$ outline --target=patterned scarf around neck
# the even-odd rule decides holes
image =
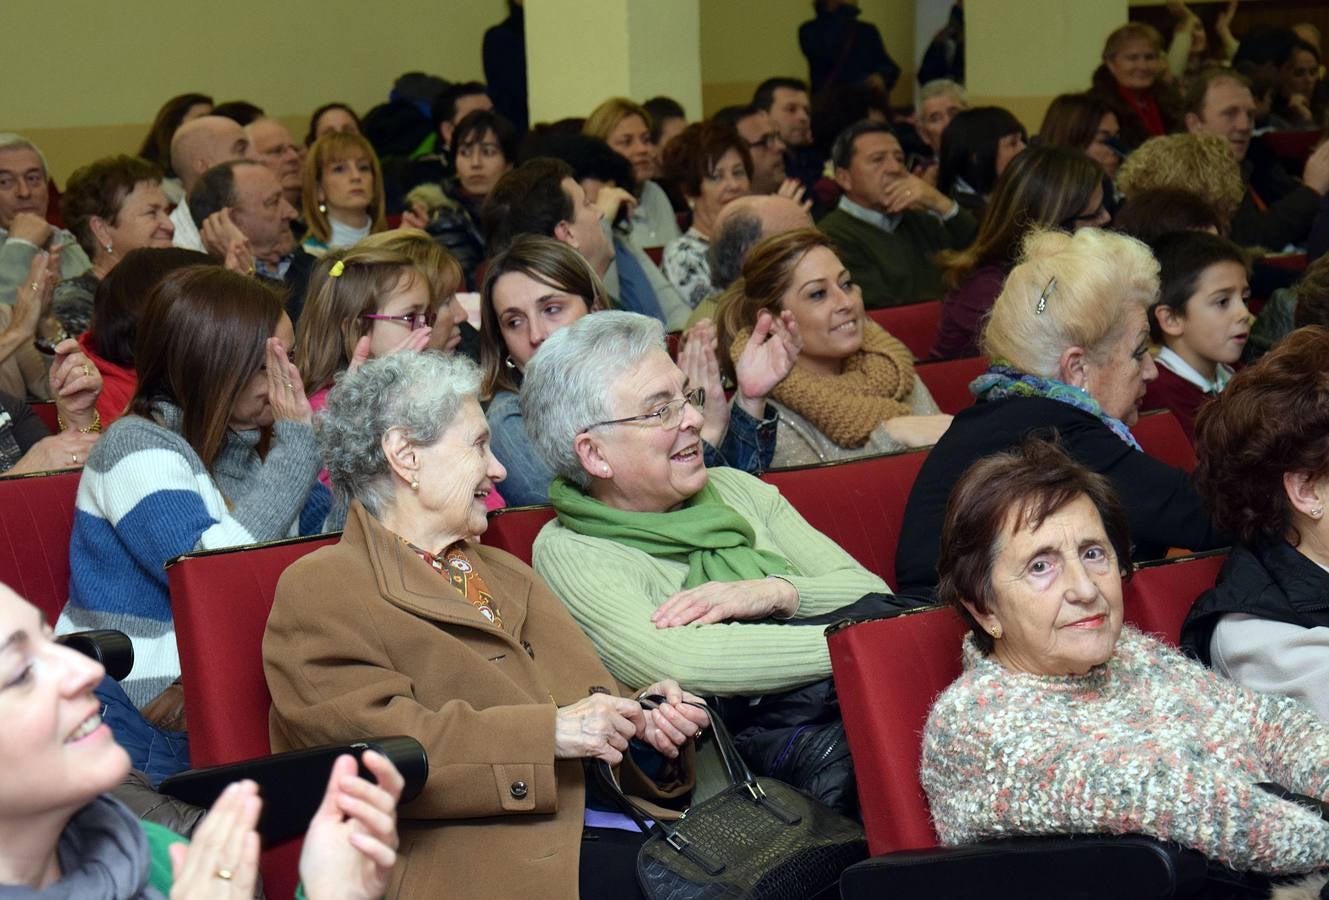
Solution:
[[[908,401],[914,388],[915,374],[912,353],[900,342],[865,315],[861,350],[845,361],[842,373],[838,375],[817,375],[796,366],[772,391],[773,398],[806,419],[834,443],[845,448],[861,448],[880,424],[892,418],[913,413]],[[737,362],[751,334],[749,327],[736,334],[730,348],[731,359]]]
[[[993,361],[987,372],[970,382],[970,390],[979,401],[993,401],[1010,397],[1041,397],[1066,404],[1096,417],[1124,442],[1137,450],[1142,449],[1135,437],[1122,421],[1107,414],[1095,400],[1084,390],[1060,381],[1018,371],[1005,361]]]
[[[613,541],[642,551],[651,556],[685,562],[690,569],[682,587],[686,589],[712,581],[725,582],[763,578],[771,575],[788,574],[794,571],[786,559],[773,552],[756,549],[752,526],[722,499],[709,483],[677,510],[662,512],[639,512],[619,510],[590,497],[578,487],[558,477],[550,485],[549,498],[562,525],[577,533]]]

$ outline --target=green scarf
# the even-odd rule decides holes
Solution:
[[[690,569],[682,587],[689,588],[713,581],[725,582],[763,578],[771,575],[795,573],[793,567],[780,555],[754,547],[754,531],[746,520],[722,500],[718,493],[709,483],[678,510],[660,513],[618,510],[588,496],[579,488],[559,477],[554,479],[549,488],[549,498],[562,525],[577,533],[613,541],[642,551],[653,557],[685,561]]]

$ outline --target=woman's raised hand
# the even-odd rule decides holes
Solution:
[[[169,849],[173,873],[171,900],[198,900],[202,898],[224,900],[252,897],[258,870],[260,842],[256,827],[262,806],[255,783],[247,780],[228,785],[195,831],[189,844],[172,844]]]
[[[36,336],[40,322],[48,315],[55,286],[59,279],[60,249],[41,251],[35,254],[24,279],[17,287],[11,316],[7,331],[22,335],[25,342]]]
[[[766,397],[792,370],[803,344],[796,320],[790,311],[782,311],[777,318],[764,308],[759,313],[751,335],[735,366],[737,385],[737,401],[753,418],[763,419]]]
[[[717,355],[717,340],[714,325],[710,319],[702,319],[686,331],[681,337],[678,365],[691,388],[702,387],[705,391],[705,399],[700,437],[712,447],[719,446],[728,427],[730,415]]]
[[[385,895],[396,859],[398,843],[396,808],[405,780],[385,756],[371,750],[362,755],[362,761],[378,783],[359,777],[355,758],[345,754],[335,761],[322,802],[310,823],[301,854],[299,870],[306,896],[313,900],[340,898],[344,900],[371,900]]]
[[[306,395],[299,371],[295,364],[288,359],[286,349],[279,338],[273,337],[267,340],[265,350],[269,400],[275,420],[291,420],[312,423],[313,412]]]
[[[400,342],[387,350],[391,353],[406,350],[418,352],[425,350],[432,333],[431,325],[411,330]],[[348,373],[354,373],[371,358],[372,335],[364,335],[357,342],[347,368]]]
[[[103,388],[103,381],[99,370],[90,363],[75,340],[67,339],[56,346],[49,376],[49,383],[60,416],[68,428],[80,430],[91,425],[94,420],[95,404]]]
[[[813,206],[813,199],[806,197],[806,189],[802,182],[795,178],[786,178],[777,190],[776,195],[792,200],[800,206],[804,212],[810,213]]]
[[[636,700],[620,697],[605,693],[594,693],[581,700],[557,710],[555,722],[555,757],[560,759],[573,758],[594,758],[615,765],[622,761],[630,740],[642,732],[645,726],[644,711]]]

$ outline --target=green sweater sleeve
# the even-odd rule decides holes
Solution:
[[[808,617],[830,612],[853,602],[868,593],[892,593],[890,585],[866,569],[836,543],[812,527],[773,486],[737,470],[716,468],[710,470],[711,480],[723,498],[753,525],[758,548],[777,551],[796,568],[799,574],[785,577],[799,592],[799,605],[794,618]]]

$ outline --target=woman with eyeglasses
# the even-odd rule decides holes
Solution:
[[[127,412],[102,435],[89,454],[79,486],[70,549],[70,597],[56,624],[58,633],[112,628],[128,634],[135,646],[134,671],[121,683],[106,679],[97,691],[117,739],[153,782],[189,766],[179,664],[164,563],[175,556],[197,550],[225,548],[322,531],[330,506],[330,493],[316,481],[319,466],[309,406],[297,368],[287,359],[293,333],[280,296],[252,279],[212,265],[173,270],[156,284],[138,321],[134,350],[137,384]]]
[[[1146,309],[1159,299],[1159,266],[1149,248],[1137,240],[1093,227],[1071,232],[1036,228],[1024,238],[1019,259],[1008,275],[985,323],[980,349],[991,361],[988,371],[970,383],[977,403],[960,413],[929,454],[911,488],[896,555],[897,590],[920,597],[936,589],[938,546],[948,495],[961,474],[977,459],[1015,447],[1028,435],[1055,436],[1073,460],[1110,480],[1126,508],[1137,559],[1161,559],[1172,546],[1197,551],[1227,546],[1229,539],[1212,525],[1188,473],[1146,455],[1132,432],[1147,385],[1159,376],[1151,355]]]
[[[488,404],[486,413],[496,455],[509,472],[503,486],[505,500],[514,505],[544,504],[554,475],[536,451],[523,419],[521,400],[523,373],[544,342],[554,333],[609,305],[605,289],[583,256],[553,238],[525,234],[489,262],[481,294],[480,356],[483,375],[480,396]],[[789,372],[800,346],[796,326],[790,329],[787,318],[768,319],[745,346],[734,401],[726,401],[712,342],[700,338],[685,345],[679,359],[711,394],[700,435],[706,464],[759,473],[769,466],[775,447],[775,418],[767,415],[766,394]]]
[[[944,299],[938,333],[928,358],[942,360],[977,356],[980,328],[1018,256],[1022,240],[1032,229],[1056,227],[1071,231],[1084,227],[1103,227],[1111,220],[1104,207],[1104,183],[1101,170],[1091,158],[1074,149],[1042,145],[1027,149],[1015,158],[996,183],[973,244],[962,250],[941,252],[938,259],[945,268],[943,278],[949,290]]]

